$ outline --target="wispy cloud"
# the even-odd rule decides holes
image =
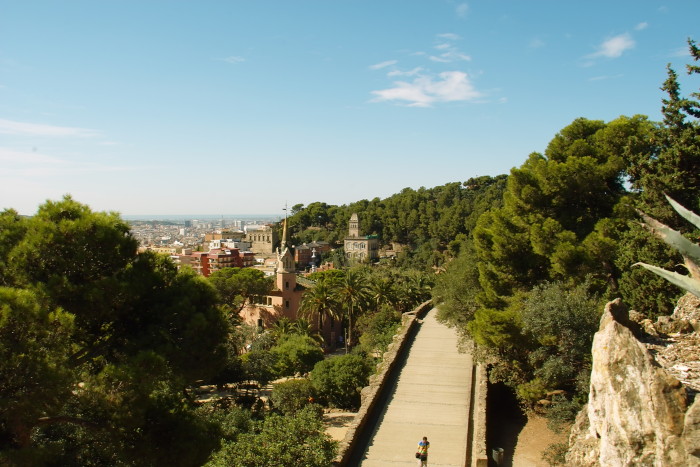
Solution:
[[[468,101],[481,97],[481,93],[476,90],[466,73],[459,71],[447,71],[440,73],[437,77],[419,76],[411,82],[397,81],[393,83],[393,87],[371,92],[376,96],[373,100],[374,102],[389,101],[402,101],[413,107],[430,107],[433,103],[443,102]]]
[[[103,165],[90,162],[86,162],[72,161],[55,157],[35,151],[25,151],[4,147],[0,147],[0,161],[5,169],[14,173],[29,177],[34,176],[43,176],[76,173],[94,173],[117,172],[136,170],[140,170],[143,168],[132,167]]]
[[[628,33],[624,33],[606,40],[599,46],[596,52],[587,56],[587,58],[592,59],[601,57],[610,58],[618,58],[626,51],[631,49],[635,46],[635,42]]]
[[[416,67],[411,70],[405,71],[397,70],[393,70],[387,73],[388,78],[389,77],[406,76],[413,76],[418,74],[424,71],[424,67]]]
[[[369,66],[369,69],[376,70],[388,67],[396,64],[399,62],[396,60],[390,60],[382,62]]]
[[[443,39],[455,41],[460,39],[460,36],[456,34],[452,33],[442,33],[437,35],[438,38]]]
[[[220,60],[231,64],[236,64],[240,63],[245,62],[245,58],[238,56],[231,56],[220,59]]]
[[[529,47],[535,49],[540,48],[545,46],[546,44],[542,39],[538,38],[533,38],[529,43]]]
[[[100,134],[96,130],[74,127],[69,127],[41,124],[12,121],[10,120],[0,119],[0,134],[21,135],[56,137],[93,137]]]
[[[456,13],[458,17],[464,18],[468,15],[469,7],[467,3],[462,3],[456,6]]]
[[[648,28],[648,23],[646,22],[641,22],[637,24],[634,29],[637,31],[640,31]]]
[[[611,75],[613,76],[604,75],[591,77],[587,80],[592,81],[601,81],[606,80],[619,78],[623,76],[622,74]]]
[[[432,47],[441,53],[428,56],[431,61],[442,63],[449,63],[459,61],[467,61],[472,60],[470,56],[462,52],[458,47],[452,43],[460,39],[458,35],[451,33],[444,33],[437,36],[440,41]]]

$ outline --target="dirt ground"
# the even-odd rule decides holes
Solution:
[[[512,462],[512,466],[517,467],[546,467],[549,465],[542,460],[542,453],[550,444],[562,442],[566,442],[567,434],[557,434],[551,431],[547,426],[547,421],[543,417],[535,416],[530,416],[518,436]]]
[[[326,425],[326,433],[330,435],[335,440],[339,442],[343,440],[346,434],[348,427],[357,413],[351,412],[330,412],[325,414],[324,415],[324,421]]]

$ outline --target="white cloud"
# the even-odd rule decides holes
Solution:
[[[66,127],[51,125],[29,123],[0,119],[0,134],[41,136],[56,137],[92,137],[98,135],[97,131],[89,129],[73,127]]]
[[[459,4],[456,8],[456,12],[458,16],[463,18],[466,17],[469,10],[469,7],[467,3],[461,3],[463,4]]]
[[[438,55],[431,55],[429,58],[431,61],[443,63],[449,63],[457,61],[470,61],[471,57],[455,49]]]
[[[640,22],[640,23],[636,25],[634,29],[638,31],[640,31],[645,29],[648,27],[648,23],[646,22]]]
[[[459,71],[445,71],[435,77],[420,75],[411,82],[397,81],[392,88],[371,92],[376,96],[372,102],[393,101],[404,101],[413,107],[429,107],[435,103],[443,102],[468,101],[482,96],[474,87],[466,73]]]
[[[241,63],[245,61],[245,58],[238,56],[230,56],[225,58],[221,59],[223,61],[232,64],[236,64]]]
[[[627,32],[613,37],[605,41],[599,46],[598,51],[586,57],[590,58],[604,57],[609,58],[618,58],[627,50],[631,49],[635,46],[635,42]]]
[[[390,66],[394,65],[399,62],[396,60],[390,60],[382,62],[369,66],[370,69],[375,70],[381,69]]]
[[[390,77],[401,76],[413,76],[423,71],[425,69],[422,67],[417,67],[413,69],[408,71],[406,71],[394,70],[386,74]]]

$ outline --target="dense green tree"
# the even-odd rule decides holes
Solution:
[[[274,414],[255,424],[253,431],[241,434],[235,442],[225,443],[224,447],[205,465],[209,467],[226,467],[230,466],[251,467],[299,466],[316,467],[326,467],[331,464],[337,449],[337,443],[326,434],[318,411],[311,406],[301,410],[294,415],[282,416]]]
[[[70,337],[73,331],[73,316],[60,309],[50,311],[32,291],[0,287],[0,451],[11,445],[26,448],[31,444],[32,428],[48,421],[45,417],[59,413],[65,399],[71,396],[70,387],[76,376],[68,361],[71,348]]]
[[[310,379],[320,398],[334,407],[356,410],[360,404],[360,390],[367,385],[372,369],[370,361],[360,354],[353,353],[324,360],[316,364],[311,374]]]
[[[224,268],[211,274],[208,279],[214,286],[217,291],[222,302],[232,308],[232,314],[236,316],[243,308],[254,296],[267,295],[273,286],[273,281],[271,277],[266,277],[262,271],[251,268],[244,268],[233,267],[229,268]]]
[[[6,211],[0,218],[4,228],[0,235],[3,282],[14,287],[1,291],[3,373],[0,389],[8,398],[0,413],[0,438],[5,458],[17,463],[40,465],[48,461],[62,465],[140,464],[145,465],[192,465],[203,461],[217,445],[206,440],[217,428],[194,416],[193,406],[183,389],[187,384],[218,372],[225,360],[228,325],[216,306],[215,290],[204,279],[178,270],[167,258],[150,253],[136,253],[136,244],[127,225],[116,214],[96,212],[66,196],[62,201],[44,203],[33,218],[21,219]],[[32,408],[23,407],[31,400]]]
[[[298,373],[305,374],[312,370],[315,364],[323,359],[323,350],[318,342],[312,338],[304,335],[294,334],[283,336],[280,340],[270,351],[276,355],[276,362],[277,374],[280,376],[293,376]]]
[[[669,66],[667,70],[668,77],[661,88],[667,95],[662,101],[663,124],[653,131],[653,141],[648,150],[632,154],[628,171],[631,185],[636,192],[633,202],[634,206],[662,222],[684,233],[688,233],[688,225],[679,221],[663,196],[668,195],[690,209],[700,208],[700,104],[697,100],[700,96],[696,91],[688,97],[682,96],[676,72]],[[670,313],[679,294],[678,290],[658,277],[654,276],[639,268],[631,268],[632,264],[641,261],[683,273],[677,265],[682,262],[678,255],[655,238],[650,238],[635,220],[620,239],[620,256],[615,264],[622,271],[620,290],[625,300],[638,310],[651,316]],[[696,63],[700,58],[695,42],[689,40],[690,55]],[[696,65],[688,65],[688,74],[697,75],[700,71]]]
[[[263,387],[278,376],[277,367],[277,354],[269,350],[252,350],[242,356],[243,369],[247,379],[257,381]]]

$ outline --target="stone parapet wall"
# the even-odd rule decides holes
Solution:
[[[332,465],[336,466],[347,466],[353,453],[357,446],[360,434],[377,410],[381,410],[380,401],[382,391],[390,380],[391,373],[401,360],[400,356],[407,352],[415,335],[417,323],[417,319],[423,318],[431,308],[433,302],[427,301],[420,305],[413,312],[405,313],[402,317],[402,329],[397,333],[384,356],[376,374],[370,377],[369,385],[361,391],[361,406],[349,428],[344,439],[340,444],[338,454]]]
[[[468,441],[471,449],[471,467],[488,467],[488,457],[486,440],[487,430],[486,424],[487,414],[487,399],[488,383],[485,364],[475,364],[474,387],[474,396],[472,400],[472,407],[471,422],[472,424],[471,437]]]

